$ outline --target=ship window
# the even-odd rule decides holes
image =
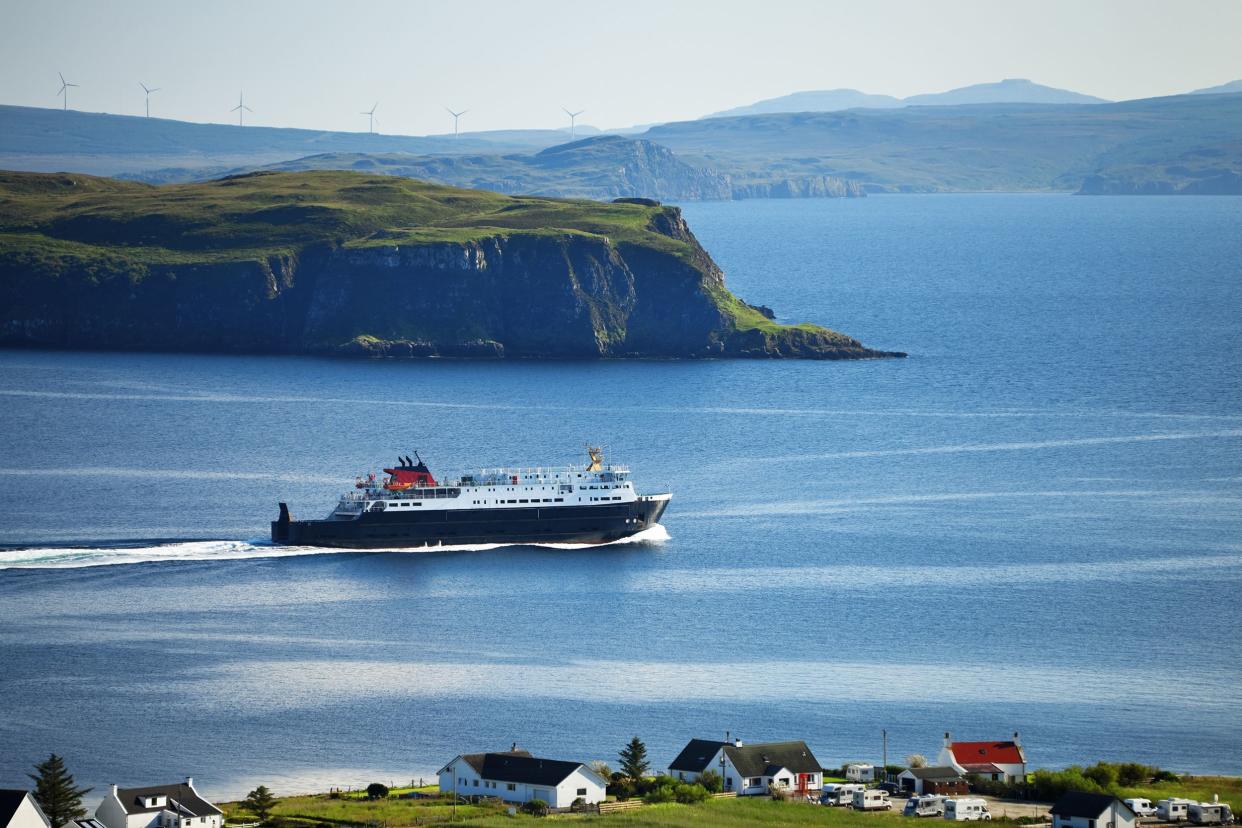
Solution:
[[[555,498],[555,501],[553,502],[563,502],[564,499],[562,498]]]
[[[522,499],[518,502],[523,503],[528,503],[531,502],[527,499]]]

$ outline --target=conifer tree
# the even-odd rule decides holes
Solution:
[[[52,753],[46,761],[35,765],[35,773],[27,775],[36,783],[33,795],[52,826],[60,826],[72,819],[86,816],[86,811],[82,806],[81,800],[91,789],[76,789],[73,777],[67,770],[63,758]]]
[[[261,822],[266,822],[276,802],[274,795],[266,786],[261,785],[248,794],[244,804],[256,815]]]
[[[647,750],[644,743],[636,735],[631,741],[619,754],[621,771],[629,778],[637,782],[645,777],[650,767],[647,755]]]

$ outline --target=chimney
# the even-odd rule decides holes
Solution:
[[[950,732],[946,731],[944,734],[944,747],[948,748],[952,745],[951,740]]]
[[[737,749],[743,747],[743,741],[739,738],[734,738],[734,745]]]
[[[1016,746],[1021,747],[1020,736],[1019,731],[1014,731],[1013,736],[1013,741]]]
[[[186,787],[193,788],[193,778],[188,775],[185,779],[185,783]]]
[[[511,752],[516,752],[517,750],[517,746],[516,742],[513,742],[511,748]]]
[[[110,792],[113,797],[118,797],[118,785],[113,783],[110,787]]]

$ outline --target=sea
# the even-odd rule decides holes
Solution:
[[[427,779],[458,753],[522,747],[547,758],[612,761],[631,736],[641,736],[659,769],[691,738],[804,739],[824,766],[937,754],[944,739],[1022,739],[1031,768],[1127,759],[1192,773],[1242,773],[1242,198],[965,194],[687,204],[685,215],[740,297],[775,308],[779,321],[820,323],[909,358],[871,361],[351,361],[303,357],[0,351],[0,787],[27,787],[30,766],[55,751],[85,786],[157,784],[191,776],[207,795],[227,800],[263,783],[279,793]],[[282,499],[297,517],[323,516],[356,478],[417,450],[438,475],[494,465],[554,465],[584,461],[587,442],[632,467],[639,490],[673,492],[662,526],[633,541],[591,548],[487,547],[408,553],[273,548],[266,539]]]

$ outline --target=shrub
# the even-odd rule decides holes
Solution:
[[[546,801],[539,799],[533,799],[524,803],[521,807],[521,812],[538,817],[543,817],[547,815],[549,811],[549,806]]]
[[[366,792],[368,799],[373,800],[387,798],[389,794],[389,788],[381,783],[376,782],[367,785]]]
[[[1156,769],[1134,762],[1128,762],[1117,765],[1117,774],[1118,784],[1126,787],[1130,787],[1146,783],[1153,775]]]
[[[924,755],[915,753],[907,756],[905,760],[907,764],[910,768],[922,768],[927,766],[927,759]]]
[[[702,786],[708,793],[719,793],[723,791],[723,780],[720,774],[713,770],[707,770],[701,774],[698,780],[698,784]]]
[[[664,774],[653,777],[650,777],[639,780],[636,785],[638,792],[644,795],[654,790],[666,787],[671,788],[675,788],[680,782],[672,777]]]
[[[708,791],[702,784],[689,784],[683,783],[678,785],[674,789],[674,795],[677,802],[684,804],[695,804],[705,801],[708,797]]]
[[[788,790],[784,788],[772,786],[769,786],[769,794],[773,800],[784,801],[790,799],[790,794]]]
[[[677,798],[673,785],[662,785],[664,786],[654,787],[643,796],[644,801],[650,804],[654,804],[672,802]]]
[[[624,801],[637,796],[639,792],[636,785],[633,781],[623,777],[621,774],[616,774],[613,781],[607,786],[607,793],[614,796],[619,800]]]
[[[1110,791],[1117,785],[1118,779],[1118,773],[1116,767],[1100,762],[1082,771],[1082,775],[1093,782],[1101,789],[1105,791]]]
[[[576,813],[586,811],[589,807],[584,797],[578,797],[571,803],[570,808],[571,811]]]
[[[1152,781],[1156,783],[1165,782],[1176,782],[1180,781],[1180,777],[1175,773],[1161,769],[1157,769],[1152,778]]]

